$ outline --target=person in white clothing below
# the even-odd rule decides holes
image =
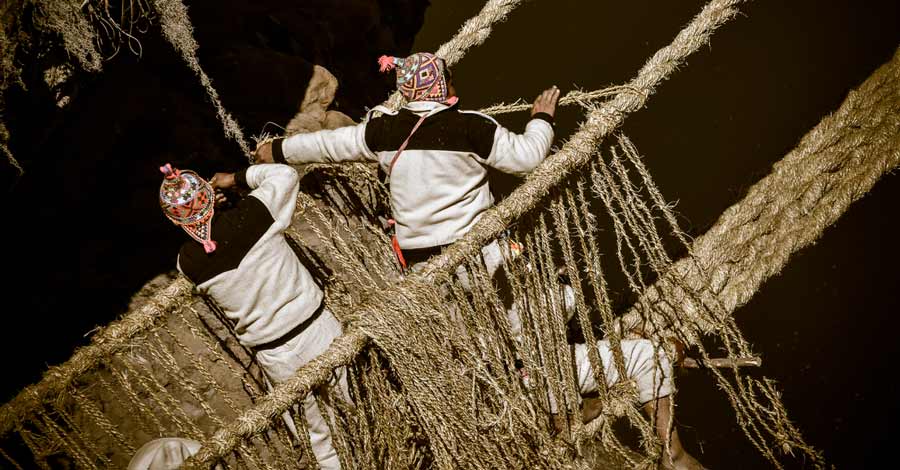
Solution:
[[[232,323],[239,342],[251,349],[269,381],[276,385],[291,378],[299,368],[326,350],[333,340],[341,334],[341,325],[323,303],[323,291],[289,245],[283,234],[291,222],[299,189],[299,178],[294,168],[279,164],[255,165],[236,173],[218,173],[208,182],[190,170],[179,171],[167,164],[159,169],[165,174],[159,195],[161,207],[170,220],[184,229],[193,239],[181,245],[177,261],[177,268],[194,283],[199,292],[213,299]],[[340,469],[340,463],[332,443],[329,429],[311,393],[303,403],[305,417],[308,423],[314,456],[323,470]],[[218,191],[235,187],[251,191],[230,209],[216,212],[215,205],[225,199]],[[348,400],[345,370],[339,368],[331,382],[342,399]],[[293,427],[293,421],[286,415],[287,424]]]
[[[634,381],[638,394],[638,400],[647,416],[654,416],[657,436],[666,444],[659,468],[683,470],[700,470],[704,468],[693,456],[684,449],[677,431],[673,426],[670,430],[671,412],[671,396],[674,392],[671,361],[661,347],[657,347],[648,339],[624,339],[620,341],[624,364],[624,369],[627,379]],[[595,393],[599,390],[588,356],[588,346],[582,342],[574,345],[575,378],[580,394],[584,395]],[[619,371],[615,364],[610,342],[606,340],[598,340],[597,345],[604,370],[603,376],[607,385],[611,386],[620,380]],[[560,269],[560,293],[568,321],[575,315],[576,303],[576,295],[567,278]],[[513,303],[507,310],[507,315],[510,321],[512,337],[521,343],[522,325],[517,303]],[[552,409],[556,407],[555,398],[549,394]]]
[[[553,120],[560,93],[555,86],[544,91],[534,101],[530,119],[521,135],[510,131],[485,114],[460,110],[450,71],[441,58],[429,53],[418,53],[406,58],[384,56],[378,60],[383,71],[396,69],[398,89],[408,101],[398,112],[379,106],[372,110],[384,113],[379,117],[369,116],[359,125],[290,136],[260,145],[255,154],[257,161],[295,164],[364,161],[376,161],[388,178],[392,215],[395,222],[395,252],[404,268],[416,271],[432,256],[470,231],[484,211],[493,206],[494,200],[489,187],[486,167],[521,176],[533,171],[548,155],[554,137]],[[640,394],[647,410],[656,409],[658,419],[668,412],[667,400],[671,391],[671,367],[663,355],[657,368],[652,345],[647,339],[623,344],[629,362],[628,371],[642,389]],[[694,459],[684,451],[676,433],[669,434],[667,427],[659,427],[659,436],[670,442],[672,468],[700,468]],[[578,379],[584,394],[596,389],[584,345],[577,345],[576,352]],[[483,247],[482,256],[489,274],[494,275],[504,259],[498,241]],[[605,377],[610,384],[619,379],[611,360],[605,360]],[[465,288],[468,279],[463,267],[457,271]],[[600,341],[601,352],[609,353],[609,343]],[[511,322],[516,325],[519,321],[510,310]]]

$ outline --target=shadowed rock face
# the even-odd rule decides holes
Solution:
[[[16,331],[17,341],[4,344],[3,353],[23,356],[16,367],[23,372],[5,380],[0,394],[8,398],[20,387],[37,379],[47,364],[63,362],[92,326],[105,324],[127,308],[128,298],[149,279],[174,267],[175,255],[184,234],[161,215],[156,196],[160,180],[157,167],[164,163],[195,170],[208,178],[215,171],[234,171],[247,162],[235,143],[226,140],[213,108],[194,75],[154,28],[140,38],[143,52],[140,59],[124,51],[104,65],[104,73],[94,76],[75,75],[61,90],[70,99],[63,108],[57,106],[59,99],[44,81],[44,71],[59,57],[30,55],[19,58],[28,92],[14,86],[8,91],[4,118],[12,135],[11,149],[26,169],[26,175],[15,181],[10,168],[3,168],[3,186],[9,188],[6,211],[7,262],[15,278],[5,287],[16,294],[11,300],[10,331]],[[264,127],[268,121],[284,127],[298,111],[315,64],[325,66],[341,83],[331,107],[357,120],[367,108],[382,102],[392,88],[391,78],[377,72],[376,59],[380,54],[407,54],[423,19],[428,0],[313,0],[305,2],[206,0],[189,3],[200,61],[221,97],[224,106],[241,125],[247,138],[262,132],[281,133],[279,127]]]

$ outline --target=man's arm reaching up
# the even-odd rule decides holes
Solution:
[[[350,126],[332,130],[325,130],[309,133],[299,134],[286,138],[274,140],[270,143],[263,144],[255,151],[256,163],[287,163],[291,164],[312,163],[325,163],[376,160],[377,156],[370,151],[365,141],[366,122],[354,126]]]
[[[532,118],[526,126],[524,134],[515,134],[497,123],[493,119],[486,116],[494,125],[492,146],[488,155],[484,155],[483,163],[504,172],[524,176],[538,166],[548,154],[554,137],[553,124],[553,117],[559,96],[559,89],[554,86],[546,90],[536,98],[532,110]]]
[[[274,220],[274,225],[280,230],[285,230],[291,223],[296,204],[296,200],[299,189],[299,178],[295,170],[287,165],[275,164],[263,164],[252,166],[244,170],[232,174],[226,173],[218,173],[210,180],[210,184],[216,189],[228,189],[235,186],[252,190],[250,196],[260,200],[268,209]],[[220,199],[221,194],[217,193],[216,200]]]

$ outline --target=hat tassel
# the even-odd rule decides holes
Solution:
[[[207,240],[209,241],[203,241],[202,244],[204,248],[204,251],[208,254],[214,252],[217,247],[217,243],[211,240]]]
[[[395,68],[395,58],[391,56],[383,55],[378,59],[379,67],[380,65],[379,71],[383,73],[391,70]]]

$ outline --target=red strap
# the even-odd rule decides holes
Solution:
[[[408,268],[405,260],[396,235],[392,235],[391,240],[392,248],[396,256],[398,261],[404,270]]]
[[[407,270],[407,265],[401,249],[397,238],[395,234],[391,234],[391,242],[392,248],[396,256],[398,261],[404,270]],[[396,223],[394,219],[389,219],[388,222],[389,227],[393,230]]]
[[[406,139],[399,148],[393,157],[391,161],[387,173],[389,177],[395,164],[400,155],[404,151],[408,144],[412,136],[423,122],[428,114],[421,116]]]

